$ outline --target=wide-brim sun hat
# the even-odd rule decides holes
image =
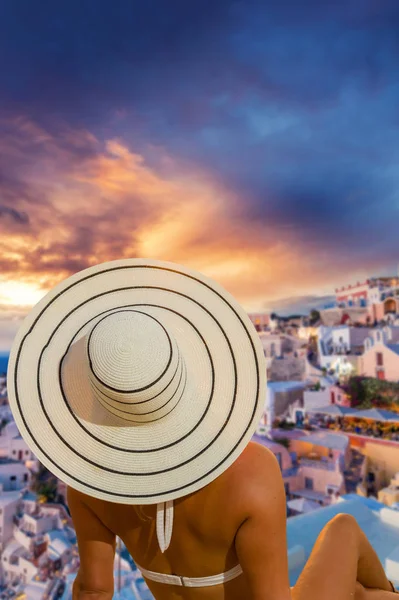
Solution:
[[[10,406],[20,433],[39,461],[63,482],[88,495],[122,504],[153,504],[175,499],[197,491],[216,479],[238,458],[255,432],[264,408],[266,393],[266,365],[261,341],[248,315],[232,295],[216,282],[200,273],[179,264],[149,259],[122,259],[93,266],[77,273],[58,284],[31,310],[17,333],[10,354],[7,381]]]

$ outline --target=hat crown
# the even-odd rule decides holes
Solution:
[[[124,418],[146,422],[162,417],[165,413],[165,406],[170,411],[177,392],[181,386],[184,362],[175,340],[160,321],[151,315],[135,310],[124,310],[112,313],[98,321],[87,336],[87,353],[89,365],[89,374],[93,389],[103,406]]]
[[[121,392],[135,391],[153,383],[159,378],[167,366],[172,353],[172,344],[169,335],[164,327],[156,320],[148,315],[135,311],[122,311],[110,315],[100,320],[91,331],[88,343],[88,352],[91,369],[95,377],[109,387]]]

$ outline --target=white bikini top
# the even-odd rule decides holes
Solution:
[[[202,587],[222,584],[238,576],[243,572],[240,564],[226,572],[212,576],[197,578],[192,578],[169,574],[158,573],[144,569],[136,563],[137,568],[139,569],[145,578],[161,583],[190,587]],[[157,509],[156,528],[158,541],[162,554],[169,547],[172,535],[174,508],[173,501],[158,504]]]

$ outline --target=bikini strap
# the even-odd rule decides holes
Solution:
[[[162,553],[164,553],[170,544],[172,534],[173,526],[173,515],[174,513],[173,500],[171,501],[164,502],[157,504],[157,516],[156,525],[158,542]]]

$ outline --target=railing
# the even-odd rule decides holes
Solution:
[[[294,466],[294,467],[287,468],[282,470],[282,473],[283,477],[288,477],[295,476],[298,474],[299,468],[298,466]]]
[[[315,459],[303,458],[299,458],[300,466],[307,466],[313,468],[325,470],[330,471],[335,471],[335,463]]]

